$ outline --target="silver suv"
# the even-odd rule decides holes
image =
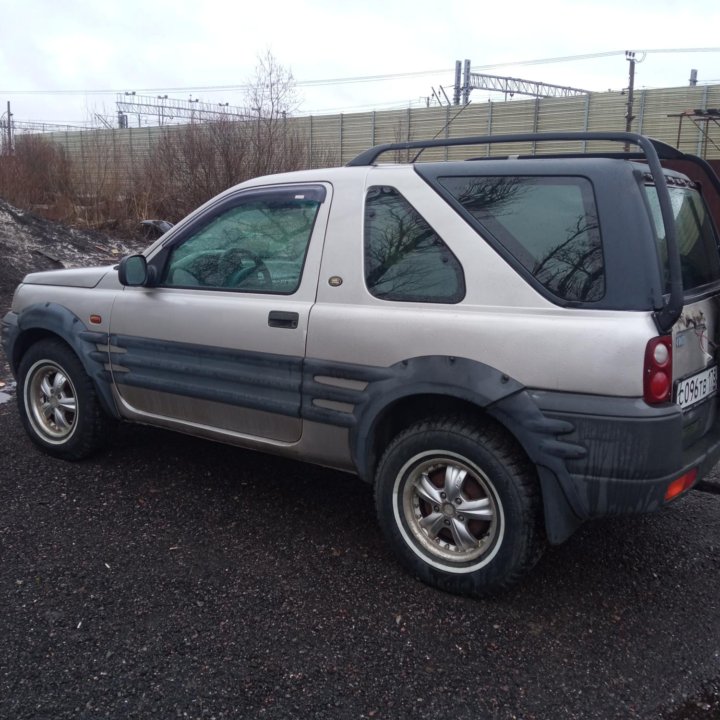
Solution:
[[[686,492],[720,457],[716,352],[720,271],[717,231],[704,197],[720,193],[720,183],[706,162],[635,134],[565,133],[410,142],[372,148],[344,167],[257,178],[227,190],[180,222],[141,255],[127,257],[116,267],[33,273],[19,286],[2,328],[3,345],[17,379],[20,416],[33,442],[58,458],[81,459],[101,446],[114,419],[154,425],[349,471],[374,484],[379,523],[402,563],[422,580],[445,590],[478,596],[506,587],[536,562],[546,543],[562,543],[586,518],[655,510]],[[376,164],[383,151],[547,140],[612,141],[618,152],[562,156],[487,158],[458,162]],[[702,176],[702,186],[669,166],[679,163]]]

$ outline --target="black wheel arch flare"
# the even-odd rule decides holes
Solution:
[[[566,421],[548,418],[543,414],[522,384],[506,374],[486,364],[465,358],[449,356],[426,356],[404,360],[387,368],[380,368],[307,360],[304,373],[303,414],[305,418],[349,427],[350,449],[357,472],[365,481],[372,482],[374,470],[373,443],[379,424],[401,401],[420,396],[434,396],[453,399],[475,406],[500,423],[515,439],[538,469],[545,509],[546,528],[550,542],[562,542],[577,528],[581,521],[568,502],[567,493],[573,489],[564,463],[564,459],[584,457],[586,450],[581,446],[558,438],[573,431],[575,426]],[[314,382],[314,375],[327,375],[368,382],[363,391],[336,388]],[[354,403],[353,413],[342,418],[333,411],[320,411],[312,401],[319,396],[327,399]]]
[[[7,330],[7,337],[3,338],[6,352],[16,375],[22,352],[23,335],[27,333],[41,333],[58,338],[67,344],[77,356],[94,384],[103,409],[112,417],[120,418],[112,396],[110,373],[104,368],[108,358],[107,351],[98,351],[98,345],[108,345],[108,333],[89,330],[80,318],[67,308],[57,303],[48,302],[31,305],[23,309],[16,317],[16,323]]]

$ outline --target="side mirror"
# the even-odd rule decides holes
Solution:
[[[142,255],[125,256],[120,262],[118,268],[118,278],[120,283],[124,286],[144,286],[148,284],[149,276],[146,258]]]

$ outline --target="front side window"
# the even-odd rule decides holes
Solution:
[[[592,302],[602,298],[605,291],[605,271],[598,217],[591,184],[587,179],[575,177],[509,177],[465,176],[439,178],[440,183],[465,212],[493,237],[548,291],[562,300]]]
[[[164,271],[162,285],[172,287],[186,287],[280,294],[293,294],[299,287],[304,261],[321,200],[314,192],[298,192],[294,190],[261,194],[253,193],[223,210],[172,250]]]
[[[369,188],[366,198],[364,238],[365,246],[365,278],[368,289],[374,296],[387,300],[415,302],[457,303],[465,296],[465,289],[463,273],[459,262],[444,242],[410,203],[394,188],[376,186]]]
[[[683,286],[684,290],[691,290],[716,281],[720,279],[720,262],[717,241],[709,214],[700,195],[694,189],[670,186],[669,191],[675,222],[677,241],[681,264]],[[666,286],[665,291],[669,293],[669,273],[666,235],[656,189],[654,186],[646,186],[645,191],[648,199],[655,228],[659,256]]]

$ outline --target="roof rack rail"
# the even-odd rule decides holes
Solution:
[[[484,136],[470,136],[455,138],[420,140],[377,145],[364,151],[346,164],[350,166],[373,165],[379,156],[388,151],[418,149],[422,151],[429,148],[477,145],[487,145],[505,143],[562,141],[606,141],[640,145],[638,139],[642,138],[654,147],[658,156],[663,159],[683,159],[685,154],[668,144],[634,133],[597,131],[599,132],[556,132],[508,134]]]
[[[672,205],[662,166],[660,160],[686,160],[701,166],[720,194],[720,180],[706,161],[696,156],[684,153],[668,144],[636,133],[620,132],[548,132],[537,133],[511,134],[423,140],[378,145],[362,152],[349,162],[347,166],[369,166],[374,164],[379,156],[388,151],[418,149],[419,153],[413,158],[413,162],[427,148],[497,144],[504,143],[570,141],[605,141],[638,146],[643,153],[628,152],[620,156],[626,159],[644,159],[648,165],[657,191],[666,237],[668,257],[670,294],[661,307],[655,309],[653,316],[659,333],[668,333],[682,313],[684,300],[680,260]],[[604,156],[618,157],[618,153],[608,153]]]

